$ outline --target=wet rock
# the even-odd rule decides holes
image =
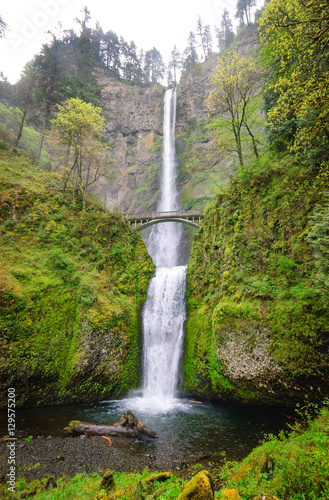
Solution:
[[[214,500],[214,492],[211,475],[210,476],[209,472],[204,470],[200,472],[188,483],[184,489],[177,498],[177,500]]]
[[[225,489],[221,494],[220,500],[241,500],[241,498],[240,496],[234,488],[227,488],[229,489]]]

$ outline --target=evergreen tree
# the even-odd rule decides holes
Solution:
[[[215,29],[218,47],[220,52],[226,49],[230,46],[233,41],[234,35],[232,22],[229,16],[228,10],[225,8],[223,12],[221,20],[220,28],[219,30],[216,26]]]
[[[212,52],[212,37],[210,25],[205,25],[204,27],[203,34],[204,44],[206,55],[206,60]]]
[[[197,22],[197,35],[199,36],[200,40],[200,45],[202,48],[203,53],[205,61],[208,57],[212,51],[212,37],[211,32],[210,25],[204,25],[204,24],[200,16],[199,15]]]
[[[146,82],[155,84],[160,82],[164,76],[165,66],[161,55],[159,51],[154,47],[152,49],[147,51],[145,54],[144,68],[145,74]]]
[[[1,15],[0,16],[0,38],[3,38],[5,36],[5,32],[7,27],[7,25],[3,19]]]
[[[187,69],[194,66],[198,61],[198,57],[196,49],[196,35],[191,31],[189,34],[188,40],[188,44],[183,54],[183,65],[184,69]]]
[[[247,25],[248,26],[252,23],[251,18],[251,8],[255,6],[256,6],[256,0],[238,0],[237,2],[236,9],[236,13],[235,17],[240,20],[240,26],[242,26]]]
[[[182,57],[175,44],[173,51],[172,49],[169,64],[169,70],[172,70],[172,82],[175,87],[177,83],[177,73],[180,68],[181,70],[182,64]]]
[[[196,31],[196,32],[199,37],[200,41],[200,45],[202,48],[203,53],[204,57],[204,60],[206,60],[206,48],[204,42],[204,35],[203,37],[204,29],[204,25],[202,20],[200,16],[198,16]]]
[[[121,62],[120,58],[121,50],[120,40],[117,34],[111,30],[106,32],[102,39],[101,46],[101,51],[102,57],[105,67],[111,71],[116,77],[120,77]]]

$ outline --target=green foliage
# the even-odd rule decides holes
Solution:
[[[18,133],[22,116],[22,111],[17,107],[9,106],[0,103],[0,114],[1,118],[0,131],[0,139],[7,144],[14,144]],[[39,136],[35,129],[31,126],[25,126],[23,130],[19,145],[22,150],[31,158],[35,158],[38,148]],[[42,165],[47,165],[49,161],[48,151],[43,151],[40,161]]]
[[[201,227],[194,239],[188,270],[188,313],[184,357],[185,388],[197,393],[218,396],[230,386],[229,395],[250,400],[261,397],[253,384],[235,386],[234,380],[228,376],[218,358],[218,349],[234,335],[255,342],[250,332],[258,330],[268,333],[270,357],[280,366],[281,372],[289,383],[301,377],[315,377],[308,387],[313,385],[315,378],[321,385],[329,358],[324,354],[329,324],[326,289],[324,288],[327,228],[328,224],[326,206],[313,212],[315,205],[323,206],[323,186],[327,181],[327,176],[310,171],[308,163],[297,158],[287,157],[278,160],[267,154],[243,168],[208,209]],[[277,389],[267,397],[278,402],[287,402]],[[316,398],[317,394],[311,390],[304,389]],[[212,383],[213,377],[218,377],[218,385]],[[321,280],[319,269],[324,273]],[[315,251],[313,255],[310,240]]]
[[[326,3],[322,0],[271,0],[267,5],[259,21],[260,31],[260,38],[263,44],[263,61],[267,75],[268,111],[269,123],[281,145],[294,151],[299,150],[309,155],[320,155],[321,160],[327,156],[328,143],[327,130],[327,123],[329,108],[328,91],[328,19]],[[280,134],[284,136],[282,141]]]
[[[259,106],[254,105],[255,98],[259,95],[261,72],[259,66],[252,56],[242,56],[238,55],[237,51],[232,51],[226,55],[218,57],[218,65],[211,78],[211,86],[207,101],[208,110],[211,115],[215,116],[219,114],[219,118],[216,119],[211,126],[217,133],[219,141],[219,146],[220,150],[231,150],[237,153],[240,165],[244,163],[243,157],[242,140],[243,133],[244,131],[251,141],[254,154],[258,158],[258,148],[254,130],[254,116]],[[227,132],[232,144],[230,149],[227,144]]]
[[[10,354],[0,358],[0,370],[3,381],[3,395],[8,384],[14,384],[19,390],[25,379],[29,380],[28,389],[24,385],[19,392],[22,402],[50,404],[74,400],[92,400],[123,391],[138,383],[140,356],[138,311],[146,293],[153,266],[139,235],[130,229],[120,215],[110,214],[87,199],[83,207],[80,192],[70,186],[64,195],[61,184],[55,174],[42,172],[25,158],[3,151],[0,158],[0,173],[2,180],[0,198],[0,221],[2,236],[1,242],[0,305],[1,352]],[[105,352],[95,365],[93,357],[96,352]],[[110,362],[114,352],[118,361],[114,364]],[[79,366],[83,361],[85,368],[82,373]]]
[[[16,493],[8,492],[7,484],[0,486],[0,492],[4,500],[20,498],[21,492],[32,493],[37,500],[51,500],[55,498],[59,500],[74,500],[78,498],[82,500],[86,500],[108,498],[106,490],[100,489],[102,477],[99,473],[92,474],[79,474],[72,478],[65,476],[56,480],[57,487],[46,489],[47,478],[42,479],[29,482],[23,479],[17,482],[17,489]],[[151,473],[146,469],[141,473],[129,473],[113,472],[114,486],[110,491],[110,495],[113,500],[118,499],[134,500],[137,498],[158,498],[159,500],[176,499],[180,493],[184,483],[183,480],[169,473],[164,472],[158,473]]]
[[[315,419],[309,422],[309,428],[301,433],[299,426],[287,437],[282,431],[279,437],[269,436],[268,441],[254,450],[250,455],[239,464],[235,463],[227,463],[220,474],[226,486],[236,488],[242,498],[246,500],[252,499],[262,490],[279,498],[293,500],[303,500],[307,498],[311,500],[326,499],[329,494],[328,476],[329,472],[329,462],[327,450],[329,443],[329,412],[327,408],[323,408]]]
[[[329,293],[329,202],[323,207],[316,207],[311,217],[311,230],[308,236],[308,240],[312,246],[315,254],[315,263],[318,274],[317,280],[321,287],[324,300],[328,299]],[[328,193],[326,197],[328,201]]]

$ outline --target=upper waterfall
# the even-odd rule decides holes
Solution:
[[[164,105],[163,134],[163,142],[161,187],[161,195],[158,207],[158,211],[173,211],[179,209],[179,194],[177,188],[177,167],[175,147],[175,130],[176,108],[176,89],[168,89],[165,94]],[[146,241],[147,248],[156,266],[165,267],[172,267],[179,264],[179,250],[183,230],[181,224],[173,223],[167,223],[153,226]]]

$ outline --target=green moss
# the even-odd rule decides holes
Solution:
[[[258,447],[246,458],[240,464],[234,463],[227,463],[220,474],[226,486],[237,488],[242,498],[254,498],[261,490],[280,498],[288,498],[292,500],[303,498],[315,499],[320,498],[328,498],[329,492],[328,478],[329,470],[329,463],[327,449],[329,442],[328,432],[329,428],[329,414],[328,409],[324,408],[316,419],[310,425],[308,429],[301,429],[300,425],[288,436],[281,432],[279,437],[269,436],[267,441],[263,445]]]
[[[279,161],[267,155],[243,168],[216,200],[207,210],[203,223],[194,239],[188,270],[188,302],[189,318],[187,322],[184,359],[185,387],[192,391],[197,388],[197,393],[215,397],[222,397],[224,377],[231,397],[246,399],[250,390],[249,401],[263,399],[286,403],[300,397],[301,386],[287,396],[283,396],[288,386],[298,385],[300,380],[310,380],[305,389],[311,397],[319,397],[309,387],[317,385],[326,391],[325,373],[329,360],[324,348],[329,331],[329,314],[321,283],[317,280],[315,259],[307,237],[310,226],[310,218],[316,204],[323,205],[323,177],[309,168],[308,164],[299,159],[288,156]],[[282,385],[280,390],[276,387],[272,394],[260,393],[258,385],[237,383],[227,374],[223,376],[223,368],[217,358],[216,350],[222,340],[221,329],[229,327],[231,332],[239,329],[243,320],[253,327],[269,333],[269,353],[274,361],[280,366]],[[223,382],[210,382],[216,377]]]
[[[19,395],[19,404],[47,404],[98,399],[119,393],[138,383],[140,360],[138,311],[146,295],[148,283],[154,268],[141,239],[118,214],[112,214],[88,200],[84,212],[79,193],[70,187],[65,193],[56,175],[41,171],[24,157],[14,155],[10,151],[0,153],[0,175],[2,180],[0,194],[0,227],[1,233],[0,324],[2,335],[0,341],[0,371],[4,400],[7,386],[14,385]]]

